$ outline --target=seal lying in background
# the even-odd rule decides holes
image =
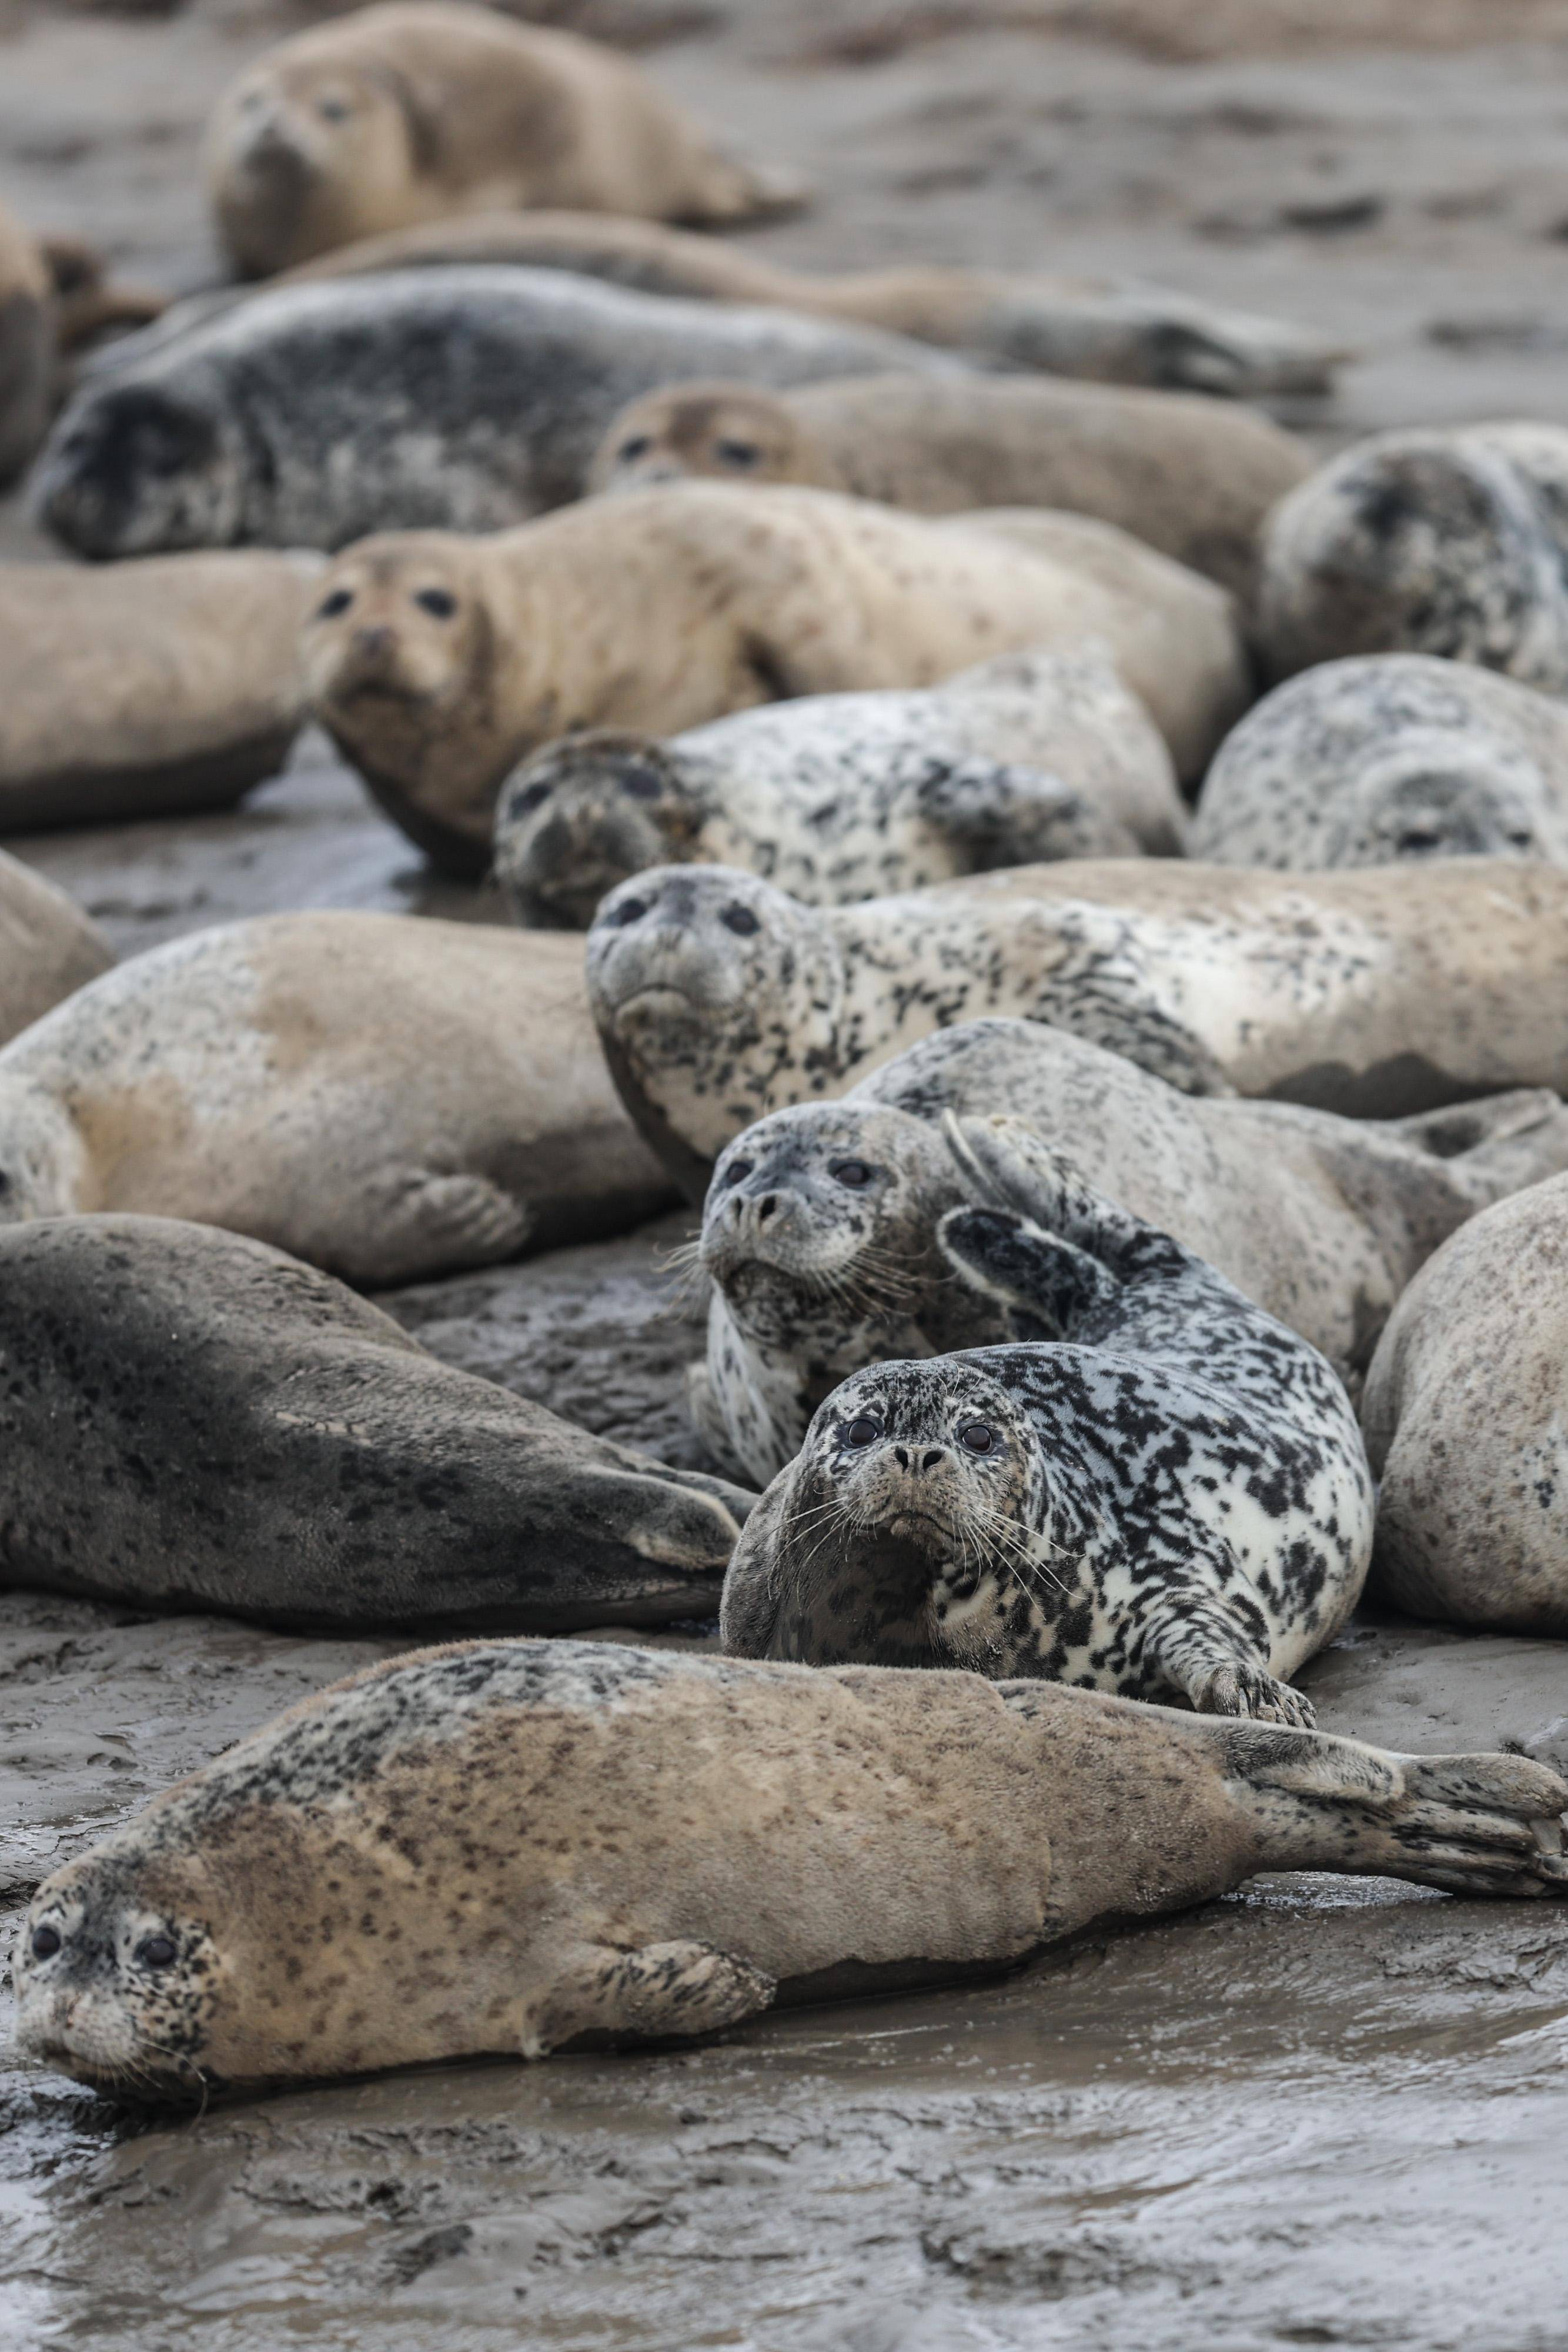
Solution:
[[[1323,664],[1274,689],[1226,739],[1205,780],[1190,840],[1193,856],[1215,863],[1299,869],[1387,864],[1398,860],[1479,855],[1535,858],[1568,866],[1568,713],[1561,702],[1490,672],[1424,655],[1382,655]]]
[[[43,457],[35,497],[47,526],[78,553],[97,558],[249,543],[333,549],[375,530],[434,527],[467,531],[497,530],[577,498],[602,432],[628,398],[699,366],[769,384],[880,369],[956,370],[958,364],[919,344],[787,313],[663,300],[555,271],[475,268],[445,272],[419,271],[265,292],[183,334],[157,329],[106,352],[57,423]]]
[[[984,1019],[938,1032],[883,1066],[837,1102],[797,1104],[747,1128],[718,1160],[705,1208],[698,1263],[712,1283],[706,1364],[691,1368],[692,1414],[711,1455],[763,1486],[799,1453],[812,1414],[840,1381],[876,1360],[946,1354],[1020,1336],[998,1301],[953,1279],[936,1238],[942,1217],[970,1197],[937,1129],[942,1114],[987,1115],[1003,1105],[1068,1151],[1086,1181],[1178,1240],[1327,1357],[1354,1395],[1385,1321],[1409,1279],[1459,1223],[1508,1192],[1568,1169],[1568,1108],[1546,1092],[1500,1096],[1405,1121],[1375,1126],[1292,1105],[1184,1096],[1122,1057],[1040,1023]]]
[[[1259,646],[1273,675],[1281,677],[1339,656],[1382,652],[1424,653],[1500,671],[1549,693],[1568,690],[1568,429],[1531,421],[1406,430],[1377,434],[1330,460],[1281,503],[1264,534],[1257,625]]]
[[[109,570],[31,563],[0,566],[0,829],[48,827],[227,807],[283,765],[306,716],[298,635],[321,566],[317,556],[260,551],[181,555]]]
[[[135,1607],[220,1611],[287,1626],[356,1630],[493,1625],[541,1633],[613,1622],[646,1623],[714,1613],[723,1569],[751,1497],[716,1479],[678,1471],[562,1422],[540,1405],[432,1359],[389,1318],[329,1277],[253,1241],[171,1219],[101,1216],[57,1219],[0,1233],[0,1584],[85,1594]]]
[[[1311,1726],[1313,1712],[1285,1679],[1335,1634],[1355,1604],[1372,1552],[1374,1494],[1354,1410],[1327,1360],[1183,1245],[1094,1192],[1034,1131],[1011,1119],[956,1121],[949,1113],[945,1131],[976,1205],[948,1211],[936,1238],[953,1275],[1032,1324],[1036,1340],[863,1370],[835,1389],[812,1420],[800,1455],[770,1486],[747,1525],[726,1580],[720,1627],[729,1652],[821,1664],[969,1665],[994,1676],[1035,1675],[1139,1698],[1185,1697],[1196,1710]]]
[[[1568,1635],[1568,1437],[1565,1433],[1564,1370],[1568,1347],[1563,1275],[1568,1257],[1568,1179],[1560,1175],[1489,1210],[1443,1247],[1405,1294],[1385,1330],[1367,1378],[1362,1417],[1370,1457],[1382,1478],[1374,1569],[1382,1591],[1411,1614],[1518,1633]]]
[[[20,862],[0,851],[0,1045],[17,1034],[66,997],[104,972],[114,960],[102,933],[63,891]]]
[[[1250,696],[1248,671],[1228,597],[1125,534],[1080,517],[992,513],[978,519],[925,520],[821,490],[693,483],[582,506],[486,541],[426,534],[371,539],[336,559],[304,638],[307,674],[316,714],[388,811],[423,849],[458,874],[479,869],[500,783],[518,760],[543,743],[591,727],[669,735],[765,701],[868,688],[927,687],[990,656],[1103,637],[1124,684],[1146,704],[1182,774],[1197,774]]]
[[[973,383],[881,375],[773,394],[738,383],[674,384],[644,394],[612,423],[589,472],[590,491],[619,491],[690,477],[815,484],[928,514],[1019,505],[1079,511],[1117,525],[1248,600],[1254,587],[1260,529],[1270,509],[1312,470],[1305,445],[1265,418],[1197,397],[1062,382],[992,378]]]
[[[807,903],[838,904],[977,871],[1060,857],[1179,851],[1186,822],[1167,751],[1145,709],[1121,683],[1106,646],[1088,640],[1046,652],[1000,657],[925,690],[810,696],[737,713],[671,739],[595,731],[561,740],[526,761],[502,787],[495,821],[495,871],[523,921],[586,928],[604,893],[643,868],[675,861],[749,867]]]
[[[26,467],[47,433],[53,402],[56,356],[56,330],[51,274],[37,243],[9,210],[0,205],[0,485],[11,480]]]
[[[790,1103],[831,1097],[924,1035],[991,1013],[1044,1021],[1108,1048],[1190,1093],[1266,1095],[1354,1115],[1389,1118],[1526,1085],[1568,1092],[1568,878],[1553,868],[1488,859],[1438,861],[1428,867],[1280,877],[1179,861],[1145,859],[1019,868],[841,908],[810,908],[751,874],[718,867],[666,866],[642,873],[606,898],[586,938],[589,999],[622,1099],[689,1198],[701,1202],[717,1153],[758,1117]]]
[[[0,1223],[89,1211],[126,1211],[193,1219],[266,1240],[362,1285],[392,1284],[627,1229],[655,1211],[667,1192],[663,1173],[621,1109],[592,1040],[575,939],[368,912],[323,911],[252,919],[180,939],[128,961],[37,1023],[0,1053]]]
[[[1268,1869],[1394,1875],[1469,1895],[1562,1895],[1563,1781],[1521,1756],[1403,1758],[1314,1733],[1190,1716],[1047,1685],[853,1669],[825,1672],[587,1643],[522,1642],[455,1646],[395,1659],[325,1691],[234,1748],[45,1881],[23,1919],[15,1960],[20,2053],[121,2097],[158,2099],[491,2053],[538,2058],[584,2032],[659,2037],[714,2032],[789,1999],[822,1998],[998,1969],[1087,1927],[1192,1906]]]
[[[481,207],[551,205],[661,219],[730,224],[776,206],[783,189],[719,154],[685,113],[631,61],[612,48],[451,0],[397,5],[396,0],[297,34],[270,48],[220,95],[207,131],[205,162],[209,194],[223,243],[242,272],[263,276],[360,237]]]

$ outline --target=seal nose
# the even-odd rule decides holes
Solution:
[[[949,1459],[948,1449],[941,1445],[925,1450],[919,1457],[918,1469],[921,1474],[936,1469]],[[916,1466],[913,1451],[902,1444],[895,1444],[892,1449],[894,1460],[903,1470],[913,1471]]]
[[[776,1213],[779,1205],[777,1193],[769,1193],[758,1201],[755,1205],[756,1221],[759,1225],[768,1223]]]
[[[364,657],[378,658],[385,656],[392,650],[395,641],[394,633],[389,625],[383,624],[360,628],[355,634],[353,644],[355,652]]]

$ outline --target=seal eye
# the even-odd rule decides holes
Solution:
[[[646,900],[634,897],[622,901],[611,910],[604,919],[618,927],[625,927],[639,920],[649,910]]]
[[[751,1172],[754,1163],[750,1160],[743,1158],[731,1164],[726,1172],[723,1181],[725,1187],[728,1189],[742,1181]]]
[[[1407,828],[1400,836],[1398,845],[1401,850],[1422,852],[1434,849],[1439,845],[1439,835],[1434,827],[1419,826]]]
[[[439,619],[451,619],[457,609],[455,597],[444,588],[430,587],[416,592],[413,601],[423,611]]]
[[[966,1449],[977,1454],[986,1454],[993,1451],[997,1442],[994,1433],[988,1423],[977,1421],[964,1424],[958,1433],[960,1440]]]
[[[881,1424],[873,1417],[862,1415],[849,1423],[842,1433],[844,1444],[857,1450],[865,1448],[876,1441],[883,1433]]]
[[[632,437],[622,445],[618,454],[620,460],[625,462],[634,462],[648,455],[653,447],[652,437],[647,435],[639,435]]]
[[[61,1937],[57,1930],[51,1926],[44,1925],[36,1928],[32,1936],[30,1947],[33,1958],[42,1960],[54,1956],[61,1948]]]
[[[348,102],[340,98],[327,97],[319,100],[317,111],[323,120],[332,122],[340,122],[348,119],[351,110]]]
[[[346,588],[339,588],[329,594],[318,608],[318,617],[324,618],[337,617],[349,609],[353,601],[352,592]]]
[[[721,919],[727,927],[738,936],[747,936],[757,933],[760,928],[759,920],[752,910],[741,904],[734,904],[725,909]]]
[[[510,803],[510,814],[514,816],[528,814],[539,807],[551,795],[552,786],[547,782],[537,782],[524,788]]]
[[[1506,837],[1511,845],[1521,848],[1528,848],[1533,845],[1533,835],[1529,830],[1515,830],[1508,832]]]
[[[662,788],[659,777],[652,768],[644,765],[637,765],[628,769],[622,774],[621,782],[622,791],[631,796],[649,800],[659,796]]]
[[[871,1182],[874,1172],[870,1165],[857,1159],[843,1159],[830,1163],[829,1173],[835,1181],[852,1189],[863,1188]]]
[[[142,1964],[154,1969],[162,1969],[171,1964],[177,1956],[177,1947],[173,1940],[166,1935],[155,1934],[143,1939],[136,1949],[135,1958]]]
[[[4,1197],[11,1189],[12,1178],[6,1171],[0,1169],[0,1199]]]
[[[761,451],[756,445],[732,438],[724,437],[716,442],[716,454],[720,463],[739,470],[749,470],[760,462]]]

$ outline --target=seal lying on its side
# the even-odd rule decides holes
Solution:
[[[1421,654],[1355,657],[1316,667],[1275,689],[1225,739],[1205,781],[1191,835],[1192,855],[1213,863],[1297,869],[1375,865],[1429,857],[1480,855],[1535,858],[1568,866],[1568,712],[1561,701],[1485,670]]]
[[[1372,1552],[1374,1494],[1354,1409],[1326,1360],[1184,1246],[1092,1191],[1032,1130],[1011,1119],[955,1121],[945,1129],[971,1196],[988,1203],[948,1211],[937,1234],[952,1272],[1032,1327],[1037,1341],[875,1366],[841,1384],[813,1418],[800,1456],[769,1486],[739,1542],[725,1586],[721,1629],[730,1652],[820,1664],[966,1664],[993,1675],[1033,1675],[1140,1698],[1186,1697],[1196,1710],[1311,1725],[1311,1706],[1282,1680],[1332,1639],[1355,1604]]]
[[[177,940],[130,960],[40,1020],[0,1053],[0,1223],[106,1209],[189,1218],[264,1239],[362,1285],[398,1283],[626,1229],[656,1211],[666,1180],[621,1108],[594,1043],[574,939],[379,913],[324,911],[251,919]]]
[[[745,1130],[718,1160],[704,1212],[699,1265],[712,1281],[706,1360],[689,1377],[692,1413],[710,1456],[763,1486],[798,1454],[812,1414],[840,1381],[876,1360],[949,1353],[1019,1336],[998,1301],[953,1278],[936,1239],[941,1217],[968,1196],[936,1125],[945,1110],[969,1117],[1006,1108],[1070,1152],[1086,1181],[1184,1244],[1325,1355],[1354,1394],[1384,1322],[1410,1278],[1461,1222],[1509,1192],[1568,1169],[1568,1108],[1547,1092],[1500,1096],[1406,1121],[1377,1126],[1288,1104],[1192,1098],[1114,1055],[1040,1023],[981,1019],[936,1033],[875,1071],[841,1100],[782,1108]]]
[[[96,925],[64,893],[28,866],[0,851],[0,1045],[26,1028],[66,997],[103,973],[114,961],[109,945]]]
[[[24,1916],[15,1958],[20,2052],[129,2099],[193,2097],[210,2086],[275,2084],[490,2053],[538,2057],[583,2033],[693,2035],[732,2025],[780,2000],[822,1998],[997,1969],[1092,1925],[1176,1909],[1222,1894],[1265,1869],[1388,1874],[1469,1895],[1563,1895],[1563,1780],[1521,1756],[1403,1758],[1311,1732],[1191,1716],[1036,1683],[988,1683],[973,1675],[806,1669],[578,1643],[465,1644],[395,1659],[329,1689],[242,1742],[44,1882]]]
[[[927,514],[1020,505],[1080,511],[1121,527],[1248,600],[1254,588],[1260,529],[1269,510],[1312,469],[1305,446],[1266,418],[1195,396],[1054,381],[985,378],[972,383],[880,375],[772,394],[736,383],[671,384],[635,400],[611,426],[589,472],[590,491],[618,491],[691,477],[817,484]]]
[[[1568,1255],[1568,1177],[1558,1176],[1489,1210],[1447,1244],[1406,1292],[1386,1328],[1367,1377],[1362,1418],[1370,1458],[1382,1477],[1374,1567],[1379,1588],[1411,1614],[1519,1633],[1568,1635],[1568,1309],[1563,1290]]]
[[[830,1097],[933,1031],[996,1013],[1048,1022],[1117,1052],[1189,1092],[1268,1095],[1361,1116],[1393,1117],[1526,1085],[1568,1092],[1568,877],[1551,867],[1488,859],[1438,861],[1427,867],[1278,877],[1176,860],[1030,866],[838,908],[810,908],[752,875],[720,867],[665,866],[639,875],[606,898],[587,937],[589,999],[622,1099],[690,1199],[702,1201],[716,1155],[758,1116],[792,1102]]]
[[[517,761],[541,744],[590,727],[671,734],[758,704],[821,693],[929,686],[992,656],[1103,637],[1126,686],[1145,703],[1182,775],[1196,775],[1250,697],[1249,678],[1229,598],[1123,532],[1082,517],[1005,510],[977,518],[925,520],[827,491],[703,482],[592,502],[486,541],[433,534],[374,537],[342,553],[329,571],[304,646],[315,712],[387,809],[419,845],[456,872],[478,869],[501,782]]]
[[[522,921],[586,928],[605,892],[641,869],[674,861],[749,867],[807,903],[835,905],[990,868],[1064,857],[1177,852],[1186,823],[1167,751],[1146,712],[1122,684],[1104,645],[1089,640],[1053,650],[998,658],[930,689],[810,696],[743,711],[668,740],[602,730],[563,739],[526,761],[501,789],[495,827],[495,870]]]
[[[0,1584],[84,1594],[128,1606],[218,1611],[288,1626],[358,1630],[490,1625],[538,1632],[712,1614],[723,1569],[751,1497],[716,1479],[678,1471],[562,1422],[540,1405],[435,1360],[385,1315],[327,1276],[253,1241],[174,1220],[98,1215],[0,1231]]]
[[[110,568],[28,563],[0,568],[0,830],[98,823],[226,807],[282,766],[306,716],[298,635],[322,564],[319,556],[256,551],[177,556]]]

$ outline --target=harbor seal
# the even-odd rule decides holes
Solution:
[[[0,566],[0,830],[43,828],[224,808],[282,767],[306,717],[298,636],[322,562],[318,556],[256,551],[181,555],[109,569],[34,563]]]
[[[250,919],[179,939],[128,961],[57,1008],[0,1052],[0,1223],[110,1210],[187,1218],[256,1237],[363,1286],[398,1283],[628,1229],[667,1198],[666,1180],[622,1112],[593,1043],[576,940],[402,916],[330,910]]]
[[[691,477],[816,484],[926,514],[1022,505],[1083,512],[1124,529],[1183,564],[1214,578],[1245,602],[1254,592],[1260,528],[1270,509],[1312,469],[1304,444],[1263,416],[1195,395],[1001,376],[971,383],[882,375],[774,393],[738,383],[712,383],[664,386],[633,402],[611,426],[589,472],[590,491],[616,491]]]
[[[946,1354],[1019,1337],[1013,1320],[993,1298],[953,1279],[936,1241],[941,1218],[969,1197],[938,1129],[942,1114],[985,1115],[1002,1106],[1070,1151],[1083,1178],[1143,1221],[1168,1232],[1328,1358],[1354,1396],[1385,1321],[1415,1273],[1464,1220],[1512,1191],[1568,1169],[1568,1108],[1548,1092],[1505,1095],[1402,1121],[1372,1124],[1296,1105],[1187,1097],[1120,1056],[1040,1023],[990,1018],[939,1031],[881,1066],[838,1101],[795,1104],[747,1127],[718,1159],[705,1207],[697,1264],[711,1283],[706,1362],[691,1368],[689,1402],[708,1455],[764,1486],[799,1453],[812,1414],[840,1381],[874,1361]]]
[[[630,397],[695,367],[773,385],[871,369],[958,372],[961,363],[917,343],[790,313],[667,300],[553,270],[480,268],[415,271],[267,291],[182,333],[164,323],[107,350],[57,421],[41,460],[34,502],[46,525],[78,554],[99,559],[246,543],[335,549],[376,530],[435,527],[473,532],[503,529],[579,497],[602,432]]]
[[[495,825],[494,870],[522,921],[585,929],[608,889],[645,867],[676,861],[738,866],[761,874],[805,902],[834,905],[998,866],[1065,857],[1178,852],[1186,824],[1167,751],[1145,709],[1122,684],[1103,644],[1091,639],[1052,650],[998,658],[929,689],[804,697],[737,713],[670,739],[595,730],[556,742],[523,763],[501,789]]]
[[[1362,1410],[1368,1453],[1381,1482],[1374,1569],[1379,1591],[1410,1614],[1515,1633],[1568,1635],[1568,1547],[1563,1532],[1568,1487],[1563,1397],[1568,1321],[1563,1304],[1563,1267],[1568,1256],[1568,1177],[1557,1176],[1495,1206],[1445,1244],[1401,1298],[1372,1362]]]
[[[0,485],[12,480],[27,466],[47,433],[53,403],[56,349],[54,292],[47,266],[36,241],[6,207],[0,206]]]
[[[1568,690],[1568,585],[1563,576],[1568,538],[1568,429],[1533,422],[1507,422],[1459,427],[1407,429],[1375,435],[1330,460],[1281,502],[1264,533],[1257,624],[1259,647],[1276,678],[1340,656],[1383,652],[1422,653],[1495,669],[1549,693]]]
[[[218,99],[207,130],[204,158],[208,193],[221,239],[240,272],[262,277],[363,236],[476,210],[549,206],[726,226],[776,208],[788,188],[720,154],[694,123],[631,61],[610,47],[455,0],[393,0],[289,37],[244,70]]]
[[[1425,655],[1380,655],[1322,664],[1273,689],[1226,738],[1204,782],[1190,838],[1192,856],[1212,863],[1290,869],[1338,867],[1474,855],[1568,862],[1568,712],[1560,701],[1489,671]]]
[[[1403,1758],[1312,1732],[1190,1715],[1033,1682],[989,1683],[970,1673],[826,1670],[573,1642],[466,1643],[396,1658],[330,1688],[240,1743],[44,1881],[23,1918],[15,1958],[19,2053],[125,2099],[193,2099],[224,2085],[260,2086],[488,2053],[538,2058],[582,2034],[687,2036],[733,2025],[781,2000],[829,1998],[998,1969],[1091,1926],[1184,1907],[1281,1868],[1379,1874],[1472,1895],[1561,1895],[1563,1780],[1522,1756]]]
[[[713,1615],[723,1569],[752,1497],[716,1478],[677,1471],[561,1421],[539,1404],[434,1360],[390,1318],[327,1276],[250,1240],[178,1220],[98,1214],[0,1230],[0,1584],[85,1595],[135,1608],[222,1612],[297,1630],[497,1628],[538,1632]],[[62,1475],[62,1432],[68,1432],[68,1474]]]
[[[99,929],[65,893],[18,860],[0,851],[0,1045],[16,1034],[62,1000],[106,971],[114,960],[107,941]]]
[[[952,1274],[1030,1323],[1034,1340],[869,1367],[835,1388],[812,1420],[800,1455],[769,1486],[747,1524],[726,1579],[720,1629],[730,1653],[820,1664],[965,1665],[998,1677],[1034,1675],[1140,1699],[1185,1699],[1197,1710],[1311,1727],[1313,1712],[1287,1678],[1340,1630],[1360,1593],[1372,1552],[1374,1493],[1354,1408],[1326,1360],[1183,1245],[1092,1190],[1059,1153],[1017,1119],[956,1120],[948,1113],[944,1130],[973,1202],[943,1216],[936,1239]]]
[[[458,874],[480,870],[500,784],[519,759],[547,741],[592,727],[670,735],[757,704],[821,693],[930,686],[991,656],[1101,636],[1124,682],[1148,707],[1181,774],[1197,774],[1250,694],[1231,601],[1213,585],[1120,532],[1077,516],[926,520],[822,490],[693,482],[583,505],[487,540],[394,533],[350,547],[331,565],[304,639],[314,712],[386,809],[424,851]]]
[[[589,997],[622,1097],[690,1199],[702,1201],[716,1154],[758,1117],[792,1102],[833,1097],[924,1035],[991,1013],[1044,1021],[1106,1047],[1190,1093],[1269,1096],[1362,1117],[1391,1118],[1528,1085],[1568,1093],[1568,1039],[1561,1012],[1568,970],[1568,877],[1549,866],[1490,859],[1437,860],[1428,866],[1280,877],[1181,861],[1143,859],[1018,868],[840,908],[810,908],[750,873],[674,865],[642,873],[606,897],[586,938]]]

